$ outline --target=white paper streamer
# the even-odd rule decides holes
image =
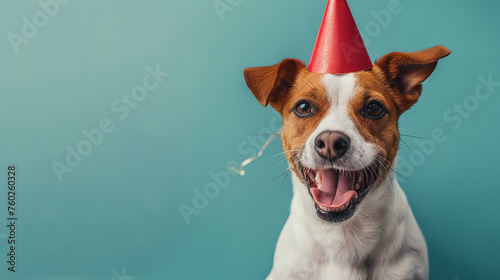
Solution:
[[[256,156],[247,159],[242,162],[238,168],[232,166],[229,168],[241,176],[244,176],[246,173],[244,169],[244,167],[261,157],[264,151],[275,138],[281,134],[281,129],[279,132],[270,136]]]

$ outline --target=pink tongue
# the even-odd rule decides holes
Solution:
[[[312,188],[311,192],[316,202],[323,207],[332,208],[338,208],[348,203],[350,199],[357,195],[356,191],[352,189],[355,180],[354,173],[350,172],[341,172],[332,169],[320,170],[321,176],[322,184],[318,186],[320,188]]]

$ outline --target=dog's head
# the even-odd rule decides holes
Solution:
[[[436,67],[438,60],[450,54],[448,48],[438,46],[423,51],[411,53],[390,53],[378,60],[372,69],[354,73],[338,75],[313,73],[309,71],[303,63],[295,59],[286,59],[274,66],[250,68],[245,69],[244,75],[248,86],[259,102],[265,107],[269,104],[281,114],[283,119],[282,141],[284,151],[292,169],[307,187],[315,203],[318,216],[323,220],[335,222],[345,221],[354,215],[356,207],[369,192],[379,184],[390,169],[397,153],[399,140],[398,123],[399,116],[417,102],[422,90],[421,83],[429,77]]]

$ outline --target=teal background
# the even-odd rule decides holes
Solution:
[[[10,31],[20,35],[24,16],[31,20],[34,14],[42,10],[37,1],[4,1],[0,2],[0,179],[3,185],[0,191],[0,279],[119,279],[123,269],[136,279],[264,279],[271,267],[275,243],[288,214],[291,195],[291,179],[281,176],[288,166],[281,153],[280,141],[273,142],[260,160],[248,166],[244,177],[230,175],[228,185],[211,198],[208,205],[186,223],[179,211],[179,204],[192,205],[195,192],[214,182],[209,172],[228,174],[225,167],[234,160],[241,161],[254,154],[275,125],[276,117],[271,108],[261,108],[245,85],[242,72],[245,67],[275,64],[289,56],[308,62],[326,2],[273,0],[231,1],[233,7],[219,18],[212,1],[145,0],[141,1],[70,1],[16,53],[7,37]],[[431,265],[431,279],[500,279],[500,241],[498,164],[500,136],[498,110],[500,87],[455,129],[443,119],[444,112],[474,94],[480,76],[500,81],[498,1],[400,0],[403,10],[374,36],[363,35],[373,60],[391,51],[415,51],[441,44],[453,51],[424,85],[424,92],[419,103],[402,117],[400,130],[404,134],[429,139],[434,128],[444,129],[448,139],[427,156],[400,180],[428,242]],[[95,129],[103,118],[112,119],[115,128],[76,168],[59,182],[52,167],[54,161],[64,163],[67,145],[74,148],[84,138],[81,131]],[[142,83],[147,65],[171,73],[124,121],[109,108],[113,101]],[[14,163],[18,170],[17,215],[17,273],[8,272],[6,263],[7,167]],[[348,1],[361,31],[375,19],[371,12],[386,9],[389,1]],[[414,137],[403,137],[400,157],[408,162],[419,148]]]

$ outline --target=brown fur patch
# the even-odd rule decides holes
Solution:
[[[372,69],[356,73],[357,85],[355,95],[351,100],[350,109],[350,115],[358,130],[366,141],[375,145],[378,151],[384,157],[384,167],[381,178],[383,178],[393,162],[399,148],[399,139],[398,120],[401,114],[417,102],[422,90],[421,83],[429,77],[436,67],[438,60],[450,54],[448,48],[437,46],[432,48],[418,52],[410,53],[400,53],[396,52],[388,54],[377,61]],[[364,107],[372,100],[376,100],[382,103],[387,113],[380,119],[376,120],[364,117],[362,112]]]
[[[301,153],[309,136],[316,128],[327,113],[330,107],[327,93],[322,81],[323,74],[312,73],[307,70],[305,64],[295,59],[286,59],[281,62],[272,66],[247,68],[244,72],[246,83],[259,102],[264,106],[270,105],[278,112],[282,115],[283,121],[282,141],[284,153],[291,164],[293,169],[300,178],[301,176],[297,164],[297,155]],[[314,107],[317,113],[309,117],[303,118],[298,116],[293,112],[298,102],[303,100],[309,101]]]
[[[409,53],[393,52],[384,56],[375,63],[375,70],[382,74],[384,80],[394,94],[392,96],[395,102],[398,112],[398,116],[413,106],[418,100],[422,91],[422,87],[421,83],[425,81],[432,73],[436,67],[439,60],[447,56],[451,53],[448,49],[442,46],[436,46],[422,51]]]
[[[306,142],[309,137],[329,111],[330,105],[326,90],[322,81],[322,74],[313,73],[303,69],[298,75],[293,87],[287,95],[287,98],[282,99],[279,103],[272,105],[282,114],[283,120],[283,127],[282,138],[283,148],[288,160],[292,164],[292,168],[300,178],[301,174],[296,165],[297,159],[297,155],[302,152]],[[307,100],[314,106],[316,113],[310,117],[304,118],[300,118],[294,113],[294,109],[297,103],[303,100]]]
[[[379,68],[375,67],[370,70],[356,73],[357,84],[354,96],[351,100],[349,111],[350,117],[353,121],[362,137],[369,143],[375,145],[377,151],[384,159],[381,179],[383,178],[393,162],[398,150],[399,137],[398,126],[398,112],[392,96],[391,89],[385,83],[384,77]],[[368,103],[375,100],[381,102],[387,112],[380,120],[366,118],[363,114],[363,110]]]

